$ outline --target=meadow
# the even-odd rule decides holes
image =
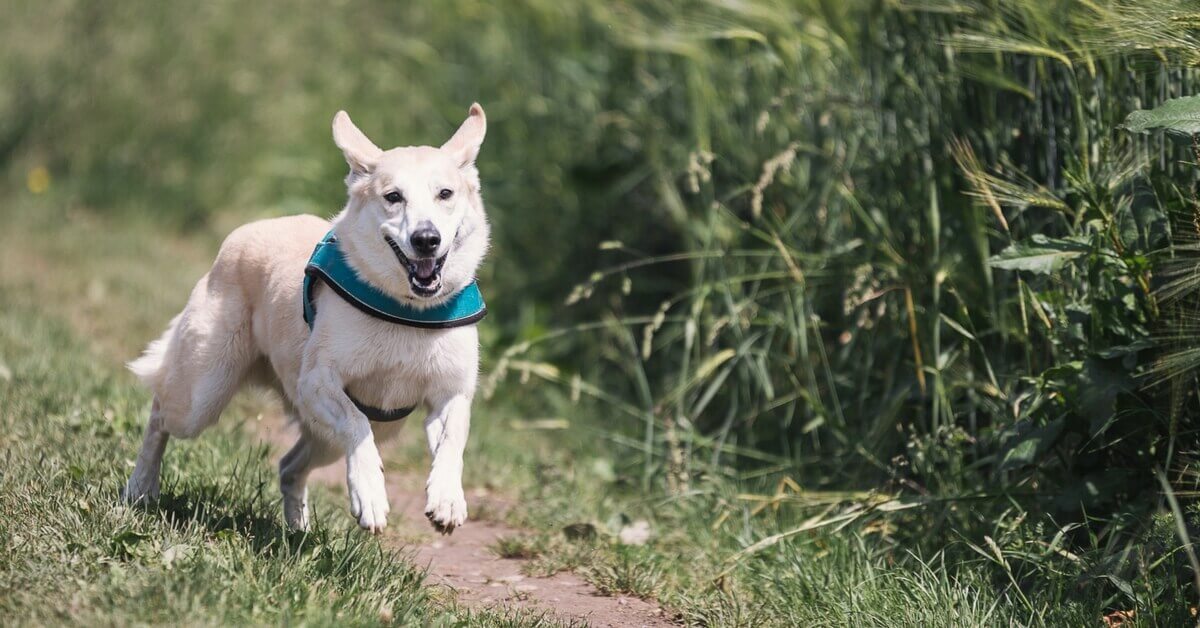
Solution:
[[[269,453],[238,425],[274,407],[253,393],[240,398],[214,432],[168,452],[165,499],[151,510],[116,503],[150,401],[121,367],[174,315],[227,232],[248,220],[299,213],[331,216],[343,205],[345,165],[328,134],[332,113],[343,108],[381,145],[441,143],[474,100],[486,107],[490,127],[479,163],[495,241],[480,279],[492,311],[481,327],[485,359],[466,480],[521,505],[502,516],[528,533],[504,541],[496,552],[531,557],[531,574],[573,570],[604,592],[652,598],[679,622],[703,625],[1179,625],[1195,622],[1200,593],[1197,419],[1200,210],[1197,206],[1200,13],[1185,0],[809,0],[443,3],[90,3],[50,0],[0,7],[0,341],[0,615],[14,623],[223,623],[533,625],[550,621],[534,613],[470,609],[431,589],[402,550],[353,530],[339,491],[321,489],[315,533],[296,536],[282,531]],[[387,464],[414,470],[426,463],[415,436],[390,453]],[[646,545],[620,543],[619,530],[635,519],[651,524]]]

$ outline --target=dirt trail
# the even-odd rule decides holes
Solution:
[[[521,532],[498,521],[472,520],[449,536],[438,535],[429,527],[423,514],[424,500],[423,482],[421,478],[393,473],[386,478],[392,511],[385,541],[413,553],[416,564],[427,567],[431,585],[448,588],[463,605],[478,608],[519,608],[543,612],[565,623],[584,622],[592,626],[642,626],[659,627],[675,625],[658,606],[638,598],[606,596],[574,573],[562,572],[549,577],[526,577],[520,572],[526,560],[498,558],[489,548],[500,537],[516,535]],[[276,420],[259,421],[258,437],[272,445],[277,458],[295,441],[296,433]],[[310,481],[344,488],[344,463],[339,462],[314,472]],[[497,512],[497,508],[479,509],[482,496],[467,488],[468,502],[473,512]],[[418,533],[397,538],[394,528]]]

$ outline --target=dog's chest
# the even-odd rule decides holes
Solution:
[[[420,406],[460,392],[473,391],[478,367],[477,333],[474,327],[439,330],[416,329],[380,321],[371,321],[368,325],[352,331],[338,344],[336,362],[340,368],[348,391],[356,400],[384,409]]]

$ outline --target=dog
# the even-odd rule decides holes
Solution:
[[[423,406],[428,413],[423,424],[433,461],[426,485],[426,517],[444,535],[464,524],[468,515],[461,479],[479,363],[479,342],[475,322],[484,314],[481,298],[470,313],[449,324],[407,324],[404,318],[389,318],[355,301],[320,267],[318,251],[331,246],[348,282],[411,315],[416,323],[429,313],[456,307],[474,287],[475,275],[489,247],[489,229],[475,163],[486,133],[485,112],[476,102],[455,134],[440,147],[420,146],[381,150],[340,110],[332,120],[333,139],[349,166],[346,206],[331,221],[304,215],[258,221],[238,227],[225,239],[210,270],[197,282],[183,310],[128,368],[151,390],[153,399],[140,452],[122,495],[130,503],[158,499],[162,459],[169,437],[191,439],[216,422],[235,392],[246,383],[263,383],[278,390],[290,422],[299,426],[300,438],[280,461],[279,476],[285,522],[290,529],[303,530],[310,524],[306,482],[311,471],[345,457],[350,511],[360,527],[375,534],[385,529],[389,508],[378,444],[394,437],[409,409]]]

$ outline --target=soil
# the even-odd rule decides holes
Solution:
[[[405,534],[387,533],[382,541],[411,554],[415,563],[428,569],[427,584],[447,590],[463,605],[474,608],[507,609],[528,609],[564,623],[606,627],[642,626],[655,627],[676,625],[658,605],[635,597],[607,596],[572,572],[560,572],[548,577],[525,576],[521,571],[527,559],[497,557],[490,548],[501,537],[521,535],[522,531],[495,520],[472,520],[449,535],[440,535],[430,528],[423,513],[425,500],[423,478],[391,474],[386,481],[392,509],[388,529],[399,528]],[[278,458],[296,438],[293,428],[284,427],[281,420],[259,422],[258,437],[271,444]],[[467,486],[468,503],[474,512],[500,513],[506,510],[502,501]],[[345,488],[344,463],[340,462],[314,471],[309,482]],[[486,508],[479,508],[481,499],[489,501]]]

